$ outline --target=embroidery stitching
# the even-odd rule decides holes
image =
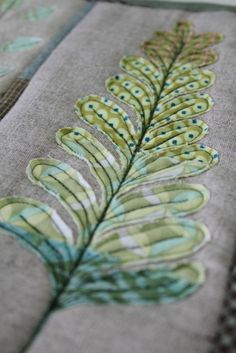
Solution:
[[[63,128],[58,131],[56,137],[58,144],[67,152],[87,162],[102,190],[102,199],[98,200],[92,188],[80,173],[64,162],[45,158],[32,160],[26,170],[30,180],[57,198],[69,212],[77,226],[79,235],[76,241],[71,231],[54,209],[40,202],[26,198],[12,197],[0,199],[0,227],[40,255],[48,268],[53,290],[52,301],[45,317],[53,310],[81,303],[130,303],[134,304],[167,303],[183,298],[195,292],[204,281],[204,269],[200,264],[186,261],[180,263],[176,261],[190,256],[209,240],[208,231],[203,224],[180,217],[196,212],[208,202],[209,194],[205,186],[192,184],[157,184],[161,181],[197,175],[209,169],[218,162],[218,154],[214,149],[195,143],[208,133],[208,126],[196,117],[210,110],[213,104],[211,97],[207,94],[198,92],[214,84],[214,73],[199,67],[213,63],[217,58],[215,52],[207,47],[222,40],[222,35],[213,33],[194,34],[190,22],[178,22],[172,32],[157,32],[151,40],[144,43],[143,47],[148,59],[136,56],[128,56],[121,59],[120,68],[127,73],[109,78],[106,82],[108,92],[134,109],[137,119],[137,128],[121,107],[106,97],[88,96],[77,101],[76,110],[79,119],[96,128],[112,142],[119,156],[119,160],[89,132],[82,128]],[[167,264],[169,260],[177,262]]]

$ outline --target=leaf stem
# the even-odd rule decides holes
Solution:
[[[102,213],[96,225],[90,234],[87,242],[84,246],[79,255],[77,260],[74,264],[69,274],[68,273],[68,278],[60,288],[56,294],[52,299],[48,307],[40,320],[36,326],[32,334],[29,339],[23,347],[19,353],[26,353],[27,351],[32,345],[34,341],[48,320],[50,316],[59,306],[58,304],[61,296],[64,292],[69,284],[74,273],[80,264],[87,249],[90,245],[95,234],[97,230],[100,225],[104,220],[111,203],[114,198],[119,192],[129,173],[136,155],[140,151],[143,140],[149,128],[154,115],[154,113],[159,103],[161,95],[164,89],[164,86],[173,67],[185,44],[182,39],[179,47],[176,51],[172,61],[164,75],[162,83],[159,94],[156,98],[155,102],[154,107],[150,113],[150,117],[147,125],[143,127],[141,135],[127,167],[116,191],[113,192]]]

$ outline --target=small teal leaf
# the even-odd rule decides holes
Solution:
[[[38,37],[18,37],[13,41],[5,45],[3,45],[0,47],[1,51],[9,53],[21,52],[27,50],[28,50],[41,43],[42,41],[42,39]]]
[[[0,7],[0,11],[6,11],[11,8],[16,8],[20,7],[25,0],[1,0]]]
[[[26,19],[30,21],[37,21],[45,19],[49,17],[53,13],[55,9],[54,6],[49,5],[47,6],[39,6],[34,9],[28,11],[24,17]]]

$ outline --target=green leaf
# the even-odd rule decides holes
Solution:
[[[202,139],[208,132],[208,126],[202,121],[198,119],[193,119],[195,120],[190,120],[174,122],[170,123],[163,127],[150,131],[146,136],[143,145],[144,150],[154,150],[152,149],[160,150],[164,150],[173,148],[173,146],[185,146],[196,142]]]
[[[0,229],[7,231],[18,240],[35,252],[42,258],[49,271],[51,279],[53,283],[53,289],[55,293],[67,278],[72,264],[77,253],[74,243],[72,232],[60,217],[55,210],[40,202],[26,198],[12,197],[7,197],[9,198],[0,199]]]
[[[136,132],[134,127],[128,115],[124,111],[123,109],[108,99],[108,98],[96,96],[89,96],[78,100],[76,104],[76,112],[81,119],[85,121],[90,125],[96,128],[101,132],[106,135],[109,139],[115,146],[123,162],[126,163],[130,157],[135,148],[136,144]]]
[[[117,267],[117,264],[107,265],[108,259],[102,257],[90,262],[87,257],[76,272],[73,280],[69,284],[63,293],[58,303],[59,308],[69,307],[76,304],[94,303],[101,304],[119,304],[140,305],[170,303],[184,298],[195,292],[202,284],[205,278],[202,266],[196,263],[185,263],[176,265],[152,267],[144,269],[124,269]]]
[[[24,1],[25,0],[1,0],[0,3],[0,11],[2,11],[3,12],[8,10],[9,9],[13,8],[17,8],[21,6]]]
[[[95,251],[103,252],[118,258],[123,264],[137,262],[138,264],[149,261],[156,262],[171,260],[176,260],[183,257],[191,255],[202,247],[209,239],[209,235],[205,226],[197,222],[186,220],[168,218],[166,219],[162,219],[142,225],[131,225],[125,228],[120,227],[113,230],[98,232],[95,236],[91,245]]]
[[[121,179],[120,171],[120,167],[113,155],[98,140],[86,130],[79,128],[64,128],[57,131],[56,137],[58,144],[67,152],[81,159],[86,161],[89,165],[91,172],[95,175],[98,182],[101,188],[104,199],[102,205],[107,202],[113,193],[117,188]]]
[[[146,41],[142,46],[143,50],[153,63],[160,67],[165,73],[171,68],[175,68],[187,63],[192,65],[192,68],[204,66],[214,63],[217,59],[217,54],[212,50],[208,48],[208,47],[218,43],[223,40],[223,35],[215,32],[208,33],[196,34],[192,31],[192,25],[187,21],[179,22],[174,28],[173,32],[156,32],[151,40]]]
[[[192,184],[173,184],[157,186],[155,185],[142,185],[135,187],[124,193],[120,192],[112,201],[107,211],[105,219],[98,229],[99,232],[104,229],[122,227],[132,224],[143,223],[154,219],[177,216],[176,217],[192,214],[197,211],[205,205],[209,198],[209,192],[204,186]]]
[[[42,39],[37,37],[17,37],[14,41],[10,42],[7,44],[0,46],[0,51],[11,53],[19,52],[31,49],[32,48],[42,42]]]
[[[149,85],[155,95],[158,96],[161,90],[161,88],[162,82],[164,77],[162,72],[158,70],[154,64],[150,61],[142,57],[131,55],[130,56],[126,56],[121,59],[120,63],[120,67],[129,74],[137,78],[138,80],[142,81],[147,85]]]
[[[78,227],[79,237],[79,241],[84,243],[92,229],[96,226],[97,220],[97,199],[90,185],[85,180],[80,173],[68,165],[60,161],[52,159],[36,159],[31,161],[28,167],[27,172],[30,179],[34,184],[38,185],[54,196],[58,198],[63,205],[68,211],[74,220]]]
[[[137,185],[179,178],[192,176],[200,174],[211,168],[218,162],[219,158],[218,152],[215,150],[203,145],[194,144],[187,146],[174,148],[158,153],[153,152],[144,154],[141,153],[137,155],[124,183],[120,191],[128,190],[129,188]]]
[[[28,10],[26,14],[22,17],[30,21],[37,21],[45,19],[49,17],[54,11],[54,6],[49,5],[47,6],[40,6],[36,7],[33,9]]]
[[[164,88],[160,97],[161,99],[159,105],[175,97],[181,96],[185,94],[193,93],[207,88],[214,84],[215,80],[215,76],[213,72],[209,70],[204,69],[192,69],[192,67],[189,68],[187,65],[184,65],[174,71],[165,82]]]
[[[122,102],[125,103],[135,110],[138,120],[138,128],[140,132],[142,126],[148,123],[150,117],[150,113],[154,109],[155,105],[155,97],[152,90],[150,86],[147,85],[133,77],[128,75],[120,74],[110,78],[106,82],[106,86],[108,91]]]
[[[147,135],[150,134],[158,128],[162,126],[166,126],[170,123],[178,121],[183,121],[203,114],[207,112],[212,108],[213,104],[213,100],[208,94],[200,93],[195,93],[189,94],[185,94],[176,98],[172,98],[172,99],[166,102],[161,102],[156,108],[150,127],[147,132]],[[195,121],[191,121],[194,123]]]

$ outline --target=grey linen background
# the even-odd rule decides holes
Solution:
[[[216,84],[208,90],[216,102],[214,109],[202,118],[210,125],[210,134],[203,142],[217,149],[221,155],[221,162],[216,168],[189,181],[205,183],[211,191],[211,199],[205,209],[192,217],[202,221],[209,227],[213,241],[193,257],[203,262],[207,269],[207,280],[203,288],[189,299],[172,305],[145,307],[119,306],[79,306],[60,311],[52,315],[30,350],[29,353],[112,353],[120,352],[153,353],[206,353],[216,329],[228,272],[228,267],[234,250],[236,225],[235,160],[236,149],[235,134],[235,63],[236,47],[235,43],[236,27],[235,14],[227,12],[215,12],[193,13],[181,11],[151,9],[112,4],[99,3],[94,8],[58,47],[36,74],[28,87],[17,103],[0,124],[0,197],[8,195],[18,195],[32,197],[48,203],[57,209],[68,222],[66,214],[60,205],[50,196],[30,183],[25,175],[25,169],[30,159],[38,157],[49,156],[63,160],[82,171],[97,190],[93,177],[87,174],[85,164],[66,154],[55,143],[55,131],[64,126],[76,126],[78,123],[72,109],[77,98],[89,94],[107,95],[104,86],[105,79],[118,71],[118,62],[123,55],[139,53],[138,45],[158,29],[169,29],[176,20],[187,18],[193,22],[197,31],[219,31],[225,34],[225,41],[216,47],[221,59],[212,68],[217,76]],[[2,233],[0,239],[0,281],[1,285],[0,294],[1,307],[0,316],[0,346],[4,348],[3,353],[18,353],[21,347],[46,309],[50,299],[50,287],[46,271],[39,259]]]

